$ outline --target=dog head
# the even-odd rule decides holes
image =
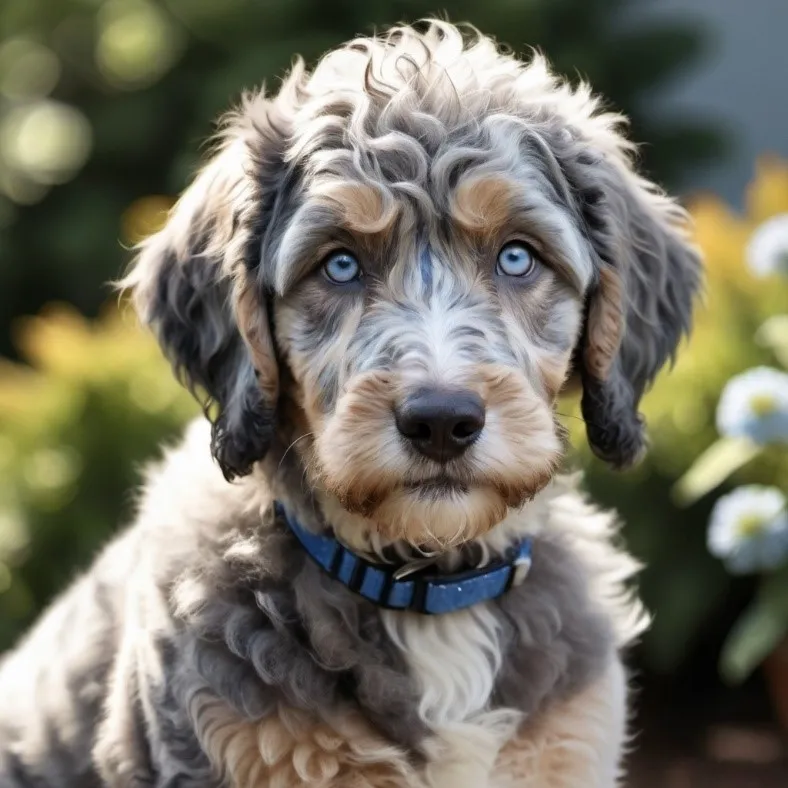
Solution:
[[[632,464],[645,445],[638,401],[687,328],[700,276],[699,258],[684,236],[685,213],[632,169],[631,147],[620,134],[621,117],[603,112],[585,86],[573,89],[553,76],[540,56],[523,65],[482,36],[465,37],[449,24],[431,23],[422,29],[396,28],[381,38],[359,39],[326,55],[310,75],[298,62],[276,96],[251,95],[227,118],[217,152],[179,202],[165,228],[145,242],[126,283],[134,288],[137,305],[186,383],[212,405],[213,453],[228,478],[247,473],[268,449],[284,399],[305,437],[298,444],[312,482],[349,511],[366,517],[383,538],[442,546],[481,535],[546,484],[560,461],[564,444],[553,406],[570,372],[576,368],[583,383],[582,408],[593,451],[617,468]]]

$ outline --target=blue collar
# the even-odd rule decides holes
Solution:
[[[275,509],[312,559],[333,578],[364,598],[384,608],[430,614],[448,613],[499,597],[513,586],[518,585],[525,579],[531,564],[532,540],[528,538],[511,548],[506,557],[480,568],[447,574],[429,573],[424,570],[408,575],[407,579],[397,579],[396,575],[402,575],[401,566],[371,563],[344,546],[333,536],[313,534],[291,516],[280,502],[275,502]]]

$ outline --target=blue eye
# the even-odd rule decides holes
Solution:
[[[323,264],[323,270],[328,279],[337,284],[344,284],[359,279],[361,274],[360,264],[353,254],[345,250],[341,250],[332,253],[326,258]]]
[[[536,265],[537,260],[535,255],[525,243],[517,241],[513,241],[504,245],[498,254],[496,272],[502,275],[514,277],[525,277],[533,271]]]

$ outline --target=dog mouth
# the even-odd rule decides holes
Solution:
[[[456,493],[467,493],[469,489],[467,484],[449,476],[443,475],[415,481],[404,482],[403,487],[406,489],[421,494],[432,496],[446,496]]]

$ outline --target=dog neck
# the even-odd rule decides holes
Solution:
[[[522,507],[510,509],[505,518],[484,534],[472,540],[441,550],[425,549],[402,540],[388,541],[382,539],[373,521],[345,509],[338,499],[308,477],[305,458],[309,451],[309,445],[299,446],[298,441],[287,436],[280,436],[263,464],[263,471],[274,499],[280,502],[303,527],[316,534],[330,533],[344,546],[371,562],[432,566],[444,572],[456,571],[462,567],[481,567],[504,556],[516,545],[530,536],[537,536],[547,525],[550,501],[566,489],[567,484],[558,477]]]

